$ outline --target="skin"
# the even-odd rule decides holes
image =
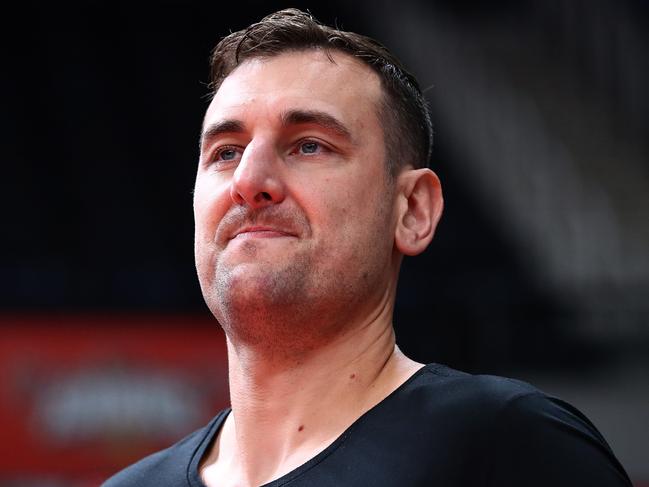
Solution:
[[[443,207],[439,179],[429,169],[403,169],[392,182],[386,171],[383,131],[377,115],[382,93],[379,77],[369,68],[346,54],[332,52],[334,62],[321,50],[307,50],[246,61],[225,79],[206,112],[194,197],[196,266],[206,303],[227,334],[232,411],[202,464],[200,472],[206,485],[245,486],[260,485],[289,472],[328,446],[353,422],[411,376],[421,365],[405,357],[396,347],[391,321],[401,256],[422,252],[431,240]]]

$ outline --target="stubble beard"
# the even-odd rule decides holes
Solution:
[[[333,257],[329,254],[318,254],[308,249],[301,249],[282,262],[257,262],[249,269],[244,269],[239,265],[231,266],[222,261],[216,262],[208,304],[231,342],[262,350],[267,354],[296,357],[317,348],[339,336],[350,321],[355,309],[360,307],[375,287],[379,266],[372,269],[364,261],[368,254],[363,246],[353,248],[353,257],[348,259],[350,265],[361,264],[357,273],[341,274],[340,269],[328,262]],[[259,250],[252,244],[248,251],[253,252]]]
[[[248,345],[274,348],[284,343],[286,337],[292,335],[294,339],[305,331],[308,299],[307,272],[311,265],[310,259],[304,255],[297,255],[288,262],[280,263],[267,261],[243,265],[253,267],[247,271],[239,266],[233,267],[222,262],[218,262],[214,270],[213,296],[211,301],[215,305],[213,311],[230,340],[234,342],[242,342]],[[254,244],[250,244],[249,251],[255,252]]]
[[[376,220],[370,224],[370,234],[360,243],[357,235],[341,234],[340,248],[317,249],[306,246],[297,248],[280,259],[264,257],[263,243],[248,242],[243,246],[248,258],[245,263],[229,263],[223,252],[209,265],[211,276],[201,283],[207,304],[231,342],[263,349],[268,353],[284,355],[289,352],[307,352],[338,336],[354,317],[354,313],[367,305],[367,301],[378,288],[386,263],[386,253],[391,253],[391,246],[382,250],[374,244],[385,240],[385,225],[389,223],[387,199],[377,206]],[[339,250],[343,248],[347,249],[344,256]]]

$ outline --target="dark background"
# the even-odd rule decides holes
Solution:
[[[395,319],[399,344],[414,359],[447,363],[464,370],[536,377],[589,378],[604,391],[610,376],[635,371],[629,394],[645,394],[649,356],[649,57],[649,4],[645,1],[405,1],[398,2],[175,2],[88,2],[84,4],[24,4],[3,15],[0,131],[2,139],[0,274],[0,314],[139,313],[206,314],[193,266],[192,188],[198,153],[198,133],[207,102],[208,53],[221,37],[287,5],[307,8],[322,21],[376,37],[402,57],[420,79],[430,101],[436,134],[432,167],[442,179],[447,207],[433,244],[424,255],[404,262]],[[647,415],[635,422],[649,434]],[[634,471],[649,474],[629,455]]]

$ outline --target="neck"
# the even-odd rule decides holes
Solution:
[[[312,347],[291,355],[254,347],[228,339],[229,372],[232,412],[220,435],[219,461],[231,464],[244,484],[259,485],[289,472],[325,448],[359,417],[377,404],[422,366],[405,357],[397,348],[391,320],[392,301],[388,296],[370,321],[351,326],[321,347]]]

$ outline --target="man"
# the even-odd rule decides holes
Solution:
[[[220,413],[206,426],[177,444],[126,469],[108,481],[105,486],[425,486],[629,486],[628,478],[597,430],[580,412],[520,381],[465,374],[440,365],[422,365],[403,355],[395,344],[392,317],[399,268],[403,255],[417,255],[430,243],[443,208],[439,178],[427,167],[432,139],[428,112],[416,81],[386,49],[366,37],[321,26],[308,15],[293,9],[281,11],[221,41],[212,56],[213,96],[204,121],[194,198],[196,267],[205,300],[227,335],[231,408]]]

